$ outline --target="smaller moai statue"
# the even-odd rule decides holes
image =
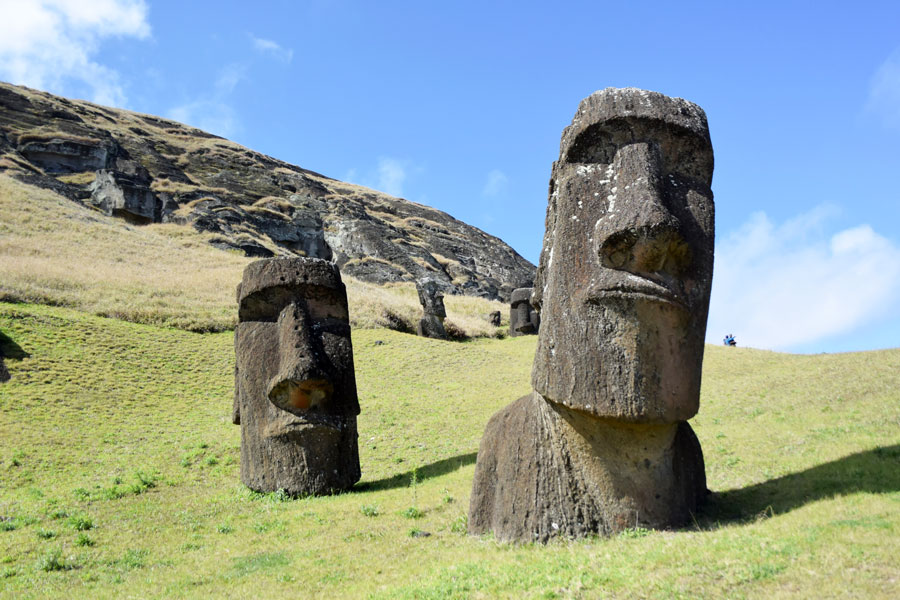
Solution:
[[[513,291],[510,298],[510,329],[509,334],[513,337],[524,335],[534,335],[538,333],[540,322],[540,316],[530,303],[533,288],[518,288]]]
[[[446,316],[446,312],[443,301],[443,295],[436,281],[429,278],[416,280],[416,287],[418,294],[419,300],[423,308],[424,315],[417,325],[417,335],[424,337],[440,339],[447,339],[447,334],[443,322]]]
[[[278,258],[255,261],[246,267],[238,290],[239,322],[235,331],[235,393],[232,421],[241,426],[241,481],[251,489],[264,492],[283,490],[292,495],[322,495],[348,489],[360,478],[357,425],[359,409],[354,369],[346,291],[337,266],[325,260],[310,258]]]
[[[488,316],[489,321],[492,326],[497,327],[501,326],[501,311],[492,311]]]

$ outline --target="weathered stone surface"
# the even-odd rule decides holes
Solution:
[[[423,316],[417,325],[417,335],[425,337],[440,339],[446,339],[447,335],[443,322],[446,316],[446,312],[443,301],[443,294],[438,283],[434,279],[425,278],[416,281],[416,287],[420,303],[423,308]]]
[[[10,374],[5,364],[4,359],[2,355],[0,355],[0,384],[10,380]]]
[[[66,173],[98,170],[107,168],[112,162],[115,156],[115,144],[92,140],[70,139],[58,137],[37,141],[27,141],[19,145],[17,149],[20,154],[46,171],[51,172]]]
[[[688,423],[639,426],[595,418],[548,401],[535,392],[511,404],[492,417],[487,426],[479,448],[468,522],[469,533],[482,534],[492,530],[496,538],[503,541],[545,542],[555,536],[578,537],[595,534],[610,535],[632,527],[664,528],[687,521],[706,491],[701,447]]]
[[[233,422],[241,425],[241,481],[255,491],[272,491],[282,489],[291,494],[326,494],[350,488],[360,478],[356,418],[359,413],[345,288],[336,265],[320,259],[262,259],[247,266],[237,292],[239,307],[239,323],[235,332],[236,365]]]
[[[533,288],[520,288],[513,291],[510,298],[510,336],[514,337],[522,335],[537,334],[539,330],[540,322],[540,317],[538,312],[536,312],[530,302]]]
[[[558,535],[610,534],[632,526],[669,527],[683,523],[705,494],[705,472],[701,449],[686,420],[697,413],[704,338],[712,275],[714,210],[711,188],[713,157],[704,111],[690,102],[636,89],[606,89],[583,100],[571,125],[564,130],[559,161],[553,165],[544,242],[532,300],[542,319],[532,374],[533,392],[492,417],[479,449],[469,515],[470,533],[492,530],[500,540],[543,541]]]
[[[140,222],[150,219],[186,225],[215,234],[210,242],[218,248],[239,250],[250,256],[307,256],[335,261],[344,274],[375,283],[411,281],[427,276],[440,282],[445,291],[506,300],[514,288],[533,285],[535,267],[500,240],[435,209],[327,177],[263,155],[223,139],[170,120],[103,107],[0,82],[0,171],[31,185],[50,189],[74,201],[109,206],[135,206],[134,210],[117,207],[115,214]],[[98,171],[121,171],[121,160],[137,161],[149,175],[148,187],[159,200],[158,210],[144,193],[130,196],[118,172],[110,194],[93,197],[90,175]]]
[[[91,202],[109,215],[122,217],[134,223],[149,223],[161,221],[162,201],[150,188],[151,180],[148,171],[135,162],[119,159],[116,170],[101,170],[97,172],[95,180],[90,186]]]

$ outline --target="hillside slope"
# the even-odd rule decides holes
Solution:
[[[52,191],[32,186],[0,173],[0,297],[1,301],[38,303],[72,307],[93,314],[142,323],[170,326],[195,331],[218,331],[235,327],[237,308],[234,292],[245,266],[254,259],[235,251],[225,251],[208,244],[214,235],[170,223],[136,226],[73,202]],[[352,327],[359,328],[383,327],[412,332],[422,312],[413,283],[408,282],[380,285],[364,282],[345,274]],[[491,326],[486,315],[499,309],[506,318],[509,309],[499,302],[471,296],[450,295],[445,298],[448,315],[445,325],[454,337],[501,336],[505,329]]]
[[[331,497],[290,500],[278,494],[254,494],[239,484],[240,428],[230,423],[234,361],[232,333],[200,334],[97,317],[58,307],[0,304],[0,348],[7,356],[11,380],[0,385],[0,598],[60,597],[121,598],[295,598],[299,596],[338,598],[897,598],[900,592],[897,544],[900,520],[900,350],[833,355],[800,356],[708,345],[700,412],[692,422],[705,453],[709,487],[716,493],[695,522],[679,531],[628,530],[615,538],[514,546],[464,534],[477,445],[490,415],[527,391],[536,338],[483,339],[464,344],[427,339],[386,330],[353,330],[353,343],[360,401],[359,436],[362,480],[351,492]]]
[[[425,275],[437,279],[448,292],[505,300],[514,288],[532,285],[535,267],[502,241],[437,210],[359,186],[341,182],[261,154],[224,139],[164,118],[99,106],[0,82],[0,171],[31,186],[50,189],[70,199],[138,224],[160,222],[187,225],[212,234],[208,242],[220,248],[236,249],[249,256],[314,256],[336,260],[343,273],[374,283],[410,281]]]

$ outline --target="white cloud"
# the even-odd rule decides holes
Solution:
[[[165,116],[169,118],[187,124],[213,134],[228,138],[234,135],[239,129],[239,123],[234,110],[229,104],[224,101],[211,98],[212,99],[200,99],[170,109]]]
[[[882,119],[888,126],[900,128],[900,48],[892,53],[876,71],[871,81],[867,103],[866,110]]]
[[[378,180],[376,188],[377,189],[393,196],[401,196],[403,192],[403,185],[407,177],[406,168],[403,161],[397,159],[385,157],[380,157],[378,167]]]
[[[501,171],[497,169],[494,169],[489,172],[485,185],[482,191],[482,196],[487,197],[498,197],[506,194],[508,187],[508,177]]]
[[[143,0],[93,0],[86,2],[79,0],[0,0],[0,9],[5,25],[0,40],[0,77],[10,82],[69,95],[81,94],[84,89],[90,100],[103,104],[122,106],[127,102],[118,72],[93,60],[103,39],[109,37],[133,37],[145,40],[150,34],[150,27],[147,21],[147,6]]]
[[[900,307],[900,249],[866,224],[844,230],[828,237],[823,232],[824,221],[835,212],[829,207],[820,207],[778,226],[774,225],[763,212],[756,213],[737,231],[732,233],[717,245],[707,340],[717,344],[726,333],[734,333],[741,345],[760,348],[787,350],[793,346],[815,342],[836,335],[850,332]]]
[[[362,172],[355,168],[348,169],[344,177],[345,181],[371,188],[398,197],[402,196],[405,184],[409,178],[410,173],[419,173],[423,169],[413,167],[409,160],[381,156],[375,169],[369,169]],[[420,201],[426,200],[423,196]]]
[[[293,57],[293,50],[289,48],[284,48],[276,42],[266,39],[254,37],[251,33],[250,37],[253,43],[255,49],[263,53],[271,55],[275,58],[290,63]]]
[[[247,63],[239,62],[226,65],[218,72],[212,91],[193,100],[172,108],[166,113],[167,117],[190,125],[213,134],[228,138],[238,132],[240,128],[240,123],[235,111],[228,101],[228,97],[245,77],[248,67]]]

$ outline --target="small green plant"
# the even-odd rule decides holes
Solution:
[[[90,499],[91,495],[87,489],[78,487],[80,488],[73,489],[73,493],[76,498],[81,501],[87,501]]]
[[[378,516],[379,512],[378,506],[374,504],[369,505],[364,505],[360,507],[360,512],[365,516],[369,517],[373,517]]]
[[[408,530],[408,536],[417,538],[420,537],[428,537],[432,534],[415,527]]]
[[[18,574],[18,570],[13,567],[6,567],[2,570],[0,570],[0,579],[4,579],[14,577]]]
[[[467,532],[468,518],[467,514],[463,513],[463,514],[458,515],[456,519],[451,523],[450,527],[450,531],[454,533],[465,535]]]
[[[91,547],[95,545],[95,543],[92,538],[90,538],[87,534],[83,533],[79,533],[75,540],[75,544],[78,546],[87,547]]]
[[[626,538],[639,538],[647,536],[651,534],[652,530],[638,526],[633,528],[627,529],[619,533],[619,537]]]
[[[67,522],[69,526],[78,531],[86,531],[92,529],[94,525],[91,519],[88,517],[80,515],[76,515],[69,518]]]
[[[409,519],[416,519],[420,518],[424,516],[424,512],[416,507],[413,506],[408,508],[401,512],[401,515]]]
[[[211,456],[206,459],[206,464],[209,466],[213,466],[218,464],[219,462],[218,458],[214,456]]]
[[[50,518],[55,520],[65,518],[69,516],[68,512],[62,509],[58,509],[50,512]]]
[[[142,568],[144,565],[144,560],[149,552],[145,550],[128,549],[121,559],[114,561],[115,564],[129,570]]]
[[[442,502],[446,504],[450,504],[454,502],[455,501],[454,497],[450,494],[449,490],[445,488],[443,491],[442,496]]]
[[[0,521],[0,531],[12,531],[17,529],[18,525],[17,521],[12,518],[7,518]]]
[[[25,456],[24,452],[20,450],[15,450],[10,459],[10,467],[17,467],[22,465]]]
[[[37,536],[41,539],[54,539],[57,535],[56,531],[44,529],[42,528],[37,531]]]
[[[71,567],[66,564],[62,557],[62,550],[59,548],[47,551],[44,555],[40,557],[36,565],[36,569],[46,572],[66,570]]]
[[[224,523],[219,525],[218,525],[216,529],[219,533],[224,534],[229,534],[233,532],[234,528],[230,524]]]

